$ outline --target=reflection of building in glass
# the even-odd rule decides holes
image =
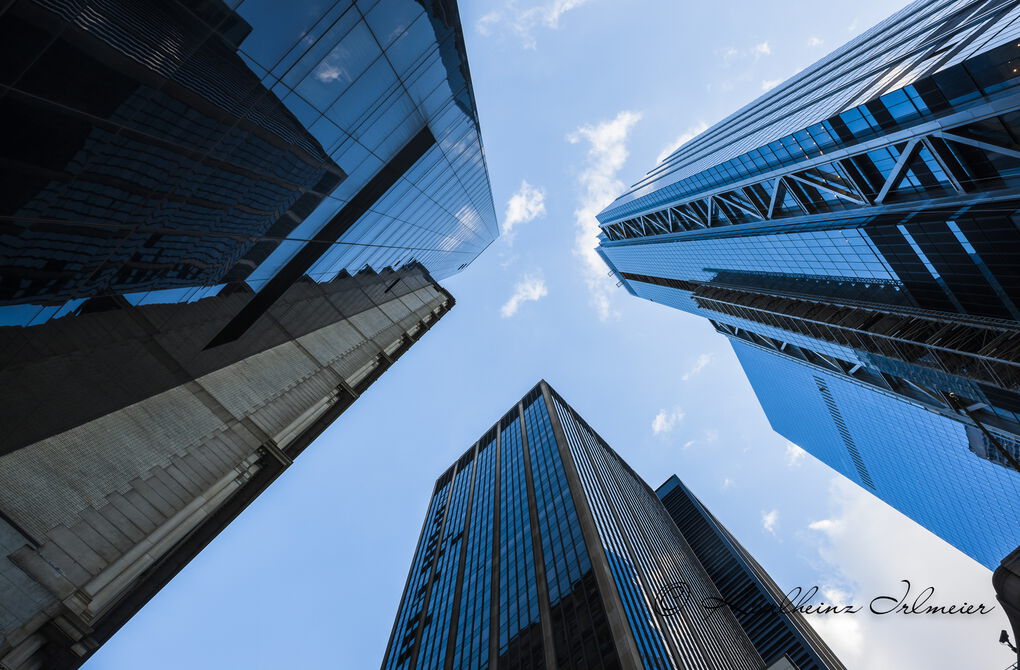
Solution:
[[[607,444],[545,382],[541,382],[437,480],[382,667],[386,670],[409,668],[577,668],[762,668],[766,665],[729,609],[707,610],[701,603],[721,595],[655,494]],[[765,660],[782,668],[786,653]]]
[[[1020,474],[1011,470],[1009,453],[1020,439],[1020,93],[1020,15],[1013,1],[940,0],[914,3],[679,148],[598,216],[603,230],[598,250],[631,294],[706,317],[732,342],[775,429],[990,568],[1020,540],[1015,520],[1020,512]]]
[[[140,293],[138,300],[179,300],[178,294],[143,296],[146,291],[187,287],[189,297],[246,279],[260,294],[215,343],[235,338],[298,278],[328,279],[339,273],[420,263],[439,280],[467,266],[498,235],[457,11],[452,0],[399,0],[366,8],[350,0],[323,7],[313,0],[288,3],[175,0],[171,2],[110,0],[94,6],[36,0],[19,0],[0,14],[6,68],[0,116],[20,131],[2,150],[3,189],[0,193],[0,306],[0,323],[36,323],[77,309],[78,300],[107,294]]]
[[[15,3],[0,19],[1,39],[16,65],[5,69],[10,87],[0,105],[4,126],[19,129],[4,148],[3,192],[0,205],[5,224],[0,252],[0,300],[3,304],[60,301],[115,293],[218,283],[227,279],[244,279],[275,245],[263,240],[286,237],[345,176],[303,125],[259,79],[228,40],[248,32],[242,19],[223,8],[223,14],[201,18],[177,2],[113,2],[105,3],[102,23],[75,4]],[[203,18],[224,19],[221,31],[213,31]]]
[[[78,667],[260,493],[343,411],[454,304],[437,282],[468,265],[498,235],[456,6],[452,0],[389,0],[377,3],[243,0],[17,0],[0,8],[0,118],[14,129],[0,149],[0,602],[0,666],[13,669]]]
[[[791,608],[785,594],[762,567],[683,483],[674,475],[657,489],[656,493],[726,602],[735,604],[734,613],[760,655],[767,661],[788,656],[799,670],[823,670],[844,667],[801,614]]]

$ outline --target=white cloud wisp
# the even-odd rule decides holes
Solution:
[[[631,129],[642,118],[638,112],[622,111],[615,118],[595,125],[581,126],[567,137],[568,141],[574,144],[583,142],[587,144],[587,159],[584,168],[578,178],[581,193],[578,207],[575,211],[576,233],[574,254],[581,258],[585,280],[588,286],[591,302],[596,308],[600,319],[605,321],[614,316],[610,301],[610,292],[614,287],[614,281],[609,277],[607,268],[595,250],[600,230],[596,215],[609,204],[625,189],[625,185],[618,179],[617,174],[627,160],[628,152],[626,143]]]
[[[670,411],[664,409],[660,410],[653,420],[651,426],[654,435],[663,435],[671,432],[680,421],[684,418],[685,414],[681,408],[677,407]]]
[[[524,49],[537,49],[536,31],[542,27],[553,30],[558,29],[561,17],[568,12],[585,4],[590,0],[555,0],[541,4],[523,7],[515,0],[508,0],[502,9],[490,12],[482,17],[476,24],[476,28],[481,35],[491,36],[501,24],[510,32],[518,37]]]
[[[516,233],[515,229],[520,224],[529,222],[545,214],[544,190],[531,185],[526,180],[522,180],[520,187],[507,202],[503,223],[503,237],[511,244]]]
[[[787,465],[790,467],[795,467],[801,464],[807,452],[796,444],[788,441],[785,453]]]
[[[515,315],[518,311],[521,304],[525,302],[533,301],[537,301],[549,294],[545,283],[543,279],[534,277],[526,274],[515,286],[514,293],[511,297],[501,308],[501,314],[503,318],[509,318]]]
[[[699,355],[691,369],[686,373],[681,376],[682,381],[688,381],[692,377],[701,372],[706,366],[710,364],[713,359],[713,355],[710,353],[704,353]]]

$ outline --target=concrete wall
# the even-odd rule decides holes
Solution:
[[[0,457],[0,510],[8,519],[0,524],[0,661],[7,668],[73,667],[98,645],[90,636],[93,626],[133,590],[144,573],[214,514],[270,462],[277,470],[290,464],[286,446],[334,404],[338,395],[364,385],[363,379],[419,334],[453,303],[446,292],[429,284],[257,353]],[[53,657],[43,641],[56,636],[66,640],[71,656]]]

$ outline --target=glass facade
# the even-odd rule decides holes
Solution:
[[[467,266],[498,234],[457,8],[453,0],[305,0],[284,5],[262,0],[18,0],[0,8],[0,118],[17,130],[0,149],[0,378],[5,381],[0,422],[17,429],[0,454],[61,432],[345,319],[369,341],[378,328],[357,322],[359,312],[418,290]],[[371,277],[389,277],[379,291],[364,290]]]
[[[946,102],[955,105],[979,98],[988,76],[999,79],[1012,74],[1008,58],[988,58],[985,54],[1020,37],[1020,8],[1010,1],[937,0],[912,3],[726,118],[676,150],[598,216],[604,222],[651,209],[667,202],[772,169],[829,153],[845,143],[885,136],[890,130],[942,111]]]
[[[844,666],[799,612],[780,610],[788,603],[785,594],[754,559],[686,486],[674,475],[655,491],[726,602],[736,604],[733,612],[763,659],[770,665],[783,658],[791,660],[799,670],[842,670]]]
[[[498,617],[497,640],[498,656],[507,667],[544,668],[542,649],[536,576],[535,548],[531,542],[532,534],[522,439],[522,428],[518,411],[514,410],[501,421],[500,514],[500,542],[498,546]]]
[[[6,66],[0,76],[0,117],[22,131],[4,146],[0,200],[0,324],[31,325],[76,312],[85,300],[123,294],[132,302],[186,302],[243,282],[258,293],[258,313],[303,275],[324,282],[342,273],[419,263],[440,280],[468,265],[498,234],[458,16],[454,1],[305,0],[285,6],[261,0],[102,1],[20,0],[0,11],[0,46]]]
[[[482,670],[489,667],[489,647],[493,554],[494,512],[496,476],[497,472],[495,431],[481,441],[478,448],[478,471],[475,477],[475,491],[472,505],[461,579],[462,583],[452,667],[458,670],[478,669]]]
[[[573,668],[580,669],[655,668],[760,668],[765,666],[731,614],[710,613],[696,606],[666,613],[661,609],[661,591],[682,584],[700,598],[719,594],[654,494],[545,382],[541,382],[438,479],[383,663],[383,668]],[[458,491],[474,490],[466,503],[458,503]],[[456,581],[453,599],[447,585]]]
[[[0,511],[0,584],[17,584],[0,599],[0,667],[79,667],[449,310],[455,299],[437,283],[469,265],[498,235],[458,9],[455,0],[16,0],[0,3],[0,119],[9,131],[0,145]],[[428,521],[443,578],[421,588],[410,646],[424,644],[423,664],[444,663],[451,654],[452,603],[468,598],[456,573],[469,510],[474,509],[473,461],[465,461],[439,497]],[[471,589],[490,578],[496,558],[472,553]],[[493,476],[499,465],[491,451],[479,458],[480,477]],[[462,610],[465,630],[480,629],[480,611]],[[494,491],[478,488],[478,504],[492,510]]]
[[[630,294],[706,317],[727,337],[858,382],[895,406],[918,406],[956,429],[936,434],[965,460],[980,455],[1003,471],[960,491],[959,495],[984,495],[1020,477],[1020,464],[1012,453],[1020,437],[1020,208],[1020,8],[1008,1],[947,0],[912,4],[681,147],[598,216],[602,227],[598,252]],[[848,447],[838,469],[888,501],[889,479],[880,486],[867,459]],[[801,414],[802,421],[849,423],[844,405],[825,383],[809,387],[830,395],[817,415]],[[912,459],[928,446],[905,435],[896,445],[902,460]],[[828,462],[816,433],[801,430],[801,446]],[[766,358],[742,358],[750,378]],[[993,545],[1017,543],[1016,534],[1000,532]],[[961,536],[941,535],[961,548],[975,546]],[[899,487],[915,487],[915,481],[904,476]]]
[[[966,425],[903,397],[825,368],[771,352],[758,345],[733,338],[732,344],[774,429],[794,443],[811,447],[812,454],[992,570],[1020,541],[1020,531],[1015,520],[1020,517],[1020,477],[1014,471],[978,456],[969,449]]]
[[[611,566],[614,581],[623,601],[631,631],[638,643],[644,668],[651,670],[675,668],[752,668],[764,667],[742,630],[728,617],[719,617],[697,605],[718,592],[654,493],[581,417],[560,398],[554,395],[557,416],[564,428],[567,442],[578,471],[581,487],[591,505],[590,509]],[[687,606],[668,613],[663,608],[663,595],[680,584],[688,594]]]

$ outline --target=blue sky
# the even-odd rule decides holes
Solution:
[[[820,585],[831,599],[859,602],[900,590],[899,579],[936,587],[939,602],[994,603],[988,571],[772,432],[728,344],[704,320],[627,296],[594,256],[594,214],[679,142],[720,119],[904,4],[896,1],[858,0],[854,3],[768,2],[688,3],[671,0],[461,0],[461,10],[495,199],[505,234],[467,270],[446,282],[459,304],[321,437],[290,469],[85,666],[90,670],[133,668],[374,668],[380,663],[435,478],[539,379],[546,378],[653,487],[677,472],[784,587]],[[868,616],[811,619],[850,668],[933,667],[1006,667],[1011,657],[996,641],[1006,619],[998,609],[991,615],[971,618]]]

